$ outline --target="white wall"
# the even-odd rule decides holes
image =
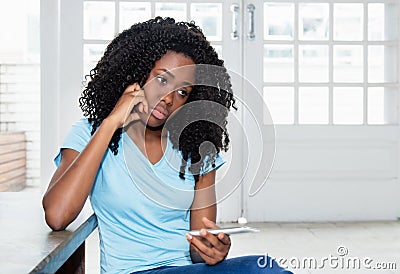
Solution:
[[[55,169],[53,159],[57,152],[69,128],[81,115],[77,102],[81,89],[81,83],[78,79],[82,79],[82,44],[68,43],[68,41],[81,41],[82,37],[82,22],[83,18],[81,1],[73,1],[61,0],[57,1],[49,0],[41,0],[41,101],[43,106],[41,110],[41,174],[42,188],[46,187]]]
[[[26,136],[27,144],[26,143],[27,151],[27,172],[26,176],[27,180],[27,186],[31,186],[36,187],[40,186],[40,94],[40,66],[37,64],[0,64],[0,131],[24,131]]]

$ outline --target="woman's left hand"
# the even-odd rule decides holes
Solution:
[[[231,244],[230,239],[228,235],[224,233],[219,233],[217,236],[207,231],[207,227],[209,229],[219,228],[215,223],[203,216],[202,221],[206,229],[201,229],[200,234],[201,236],[197,237],[189,234],[187,234],[187,239],[190,244],[194,249],[204,260],[208,265],[214,265],[220,262],[225,259],[228,254]]]

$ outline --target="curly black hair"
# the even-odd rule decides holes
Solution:
[[[215,50],[206,39],[200,28],[193,22],[176,22],[171,18],[156,17],[145,22],[135,24],[115,37],[113,41],[107,46],[104,55],[86,78],[88,82],[79,99],[79,103],[84,115],[92,126],[92,135],[113,109],[121,95],[128,86],[136,82],[143,86],[156,62],[168,51],[172,51],[183,54],[192,59],[195,64],[206,64],[220,67],[219,72],[213,75],[212,79],[207,79],[208,85],[195,85],[187,100],[186,104],[201,100],[216,102],[221,107],[216,107],[215,104],[183,108],[169,120],[167,127],[171,141],[175,149],[180,150],[183,156],[182,164],[179,176],[184,179],[184,172],[188,159],[190,164],[189,169],[197,183],[201,169],[210,164],[214,166],[215,157],[221,150],[228,151],[229,137],[226,126],[228,113],[231,107],[235,108],[235,101],[231,87],[230,77],[225,69],[223,61],[219,59]],[[206,113],[213,119],[203,119],[199,121],[192,122],[181,131],[181,127],[186,122],[182,117],[188,119],[200,111]],[[121,137],[122,130],[120,127],[114,134],[108,146],[115,156],[118,152],[118,143]],[[198,73],[200,69],[196,69],[196,78],[206,77],[207,73]],[[202,149],[209,146],[201,146],[204,142],[213,144],[214,148]],[[205,155],[209,155],[207,163],[202,162]],[[201,78],[195,80],[199,83],[204,82]]]

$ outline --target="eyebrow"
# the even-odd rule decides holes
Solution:
[[[167,74],[172,78],[175,78],[175,76],[172,72],[168,70],[163,68],[159,68],[158,70],[160,70]],[[181,82],[187,86],[193,86],[193,83],[188,82],[186,81]]]

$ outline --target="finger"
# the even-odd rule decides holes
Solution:
[[[140,90],[135,90],[134,95],[134,99],[138,102],[142,102],[145,98],[145,96],[143,90],[139,89]]]
[[[224,243],[222,241],[221,242],[217,236],[211,233],[204,229],[203,228],[200,232],[201,237],[202,237],[208,241],[211,245],[220,251],[223,251],[224,247]]]
[[[140,85],[137,83],[135,83],[134,86],[135,91],[140,91],[141,89]]]
[[[129,102],[129,106],[127,110],[132,114],[133,113],[137,112],[137,107],[138,105],[134,102],[136,101],[132,100]]]
[[[134,121],[140,119],[139,114],[135,112],[134,114],[133,112],[130,116],[130,121]]]
[[[221,232],[221,233],[218,234],[217,238],[225,245],[230,245],[231,243],[231,241],[229,235],[226,234]]]
[[[201,252],[210,257],[214,258],[217,254],[216,255],[217,251],[219,253],[216,249],[212,249],[214,248],[208,246],[199,239],[196,237],[191,236],[193,235],[188,234],[187,237],[188,241],[194,246],[198,248]]]
[[[213,258],[205,254],[199,249],[196,246],[192,245],[190,246],[193,247],[193,248],[207,264],[212,265],[216,263],[216,260]]]
[[[138,110],[141,114],[143,112],[143,108],[144,108],[142,103],[139,103],[137,109],[138,107]]]
[[[131,91],[131,99],[130,106],[131,112],[135,112],[140,111],[138,112],[143,112],[143,108],[144,107],[140,108],[140,103],[144,100],[144,96],[141,90],[139,89],[135,89],[137,90]]]
[[[134,92],[138,89],[137,88],[138,84],[137,83],[133,83],[135,84],[132,84],[128,86],[127,87],[124,92],[124,94]]]
[[[145,112],[148,113],[149,109],[148,103],[145,97],[144,97],[142,102],[143,106]]]
[[[143,88],[142,90],[141,88],[135,96],[135,100],[136,99],[141,103],[142,107],[140,108],[140,112],[144,112],[147,113],[149,112],[149,108],[148,103],[145,96]]]
[[[203,216],[202,221],[206,228],[219,228],[214,222],[210,220],[206,217],[204,217]]]

